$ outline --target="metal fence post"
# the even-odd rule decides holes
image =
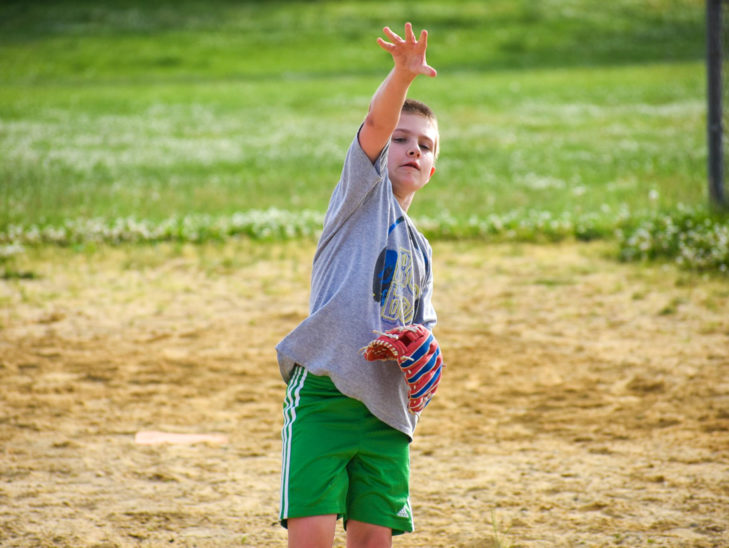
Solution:
[[[723,186],[724,168],[723,154],[722,101],[722,51],[721,20],[722,0],[707,0],[707,93],[708,103],[707,120],[708,142],[708,178],[710,202],[712,206],[725,207],[726,203]]]

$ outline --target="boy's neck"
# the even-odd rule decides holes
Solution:
[[[396,199],[405,213],[407,213],[410,206],[414,198],[414,192],[406,196],[401,197],[395,194]]]

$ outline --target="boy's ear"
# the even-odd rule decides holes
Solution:
[[[436,170],[436,168],[437,167],[433,166],[430,171],[429,178],[430,180],[434,174]]]

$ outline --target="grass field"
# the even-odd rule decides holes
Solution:
[[[126,2],[3,2],[0,17],[0,231],[11,225],[58,225],[72,218],[134,218],[156,221],[187,214],[229,215],[240,211],[270,209],[323,211],[340,169],[343,153],[364,115],[370,96],[392,63],[374,42],[385,23],[399,28],[406,19],[430,30],[429,62],[439,70],[438,79],[417,81],[411,94],[428,101],[440,115],[443,143],[438,174],[411,211],[415,217],[449,215],[458,221],[490,215],[527,215],[535,210],[557,215],[594,214],[613,219],[618,211],[643,212],[706,204],[703,2],[687,0],[597,2],[593,0],[547,1],[421,2],[415,15],[405,2],[171,2]]]

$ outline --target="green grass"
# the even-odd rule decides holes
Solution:
[[[188,215],[232,216],[237,212],[269,209],[323,211],[339,173],[344,153],[367,109],[369,98],[392,63],[374,42],[384,24],[399,28],[406,19],[430,30],[429,62],[439,70],[438,79],[417,81],[411,93],[431,104],[440,116],[442,151],[435,179],[416,199],[411,214],[428,218],[448,216],[458,223],[491,215],[525,217],[535,214],[615,217],[621,212],[670,210],[681,204],[700,207],[706,204],[705,99],[703,3],[697,0],[563,0],[422,1],[413,14],[409,2],[225,2],[126,1],[116,2],[4,2],[0,10],[0,232],[14,225],[59,225],[70,220],[134,218],[159,222]]]

